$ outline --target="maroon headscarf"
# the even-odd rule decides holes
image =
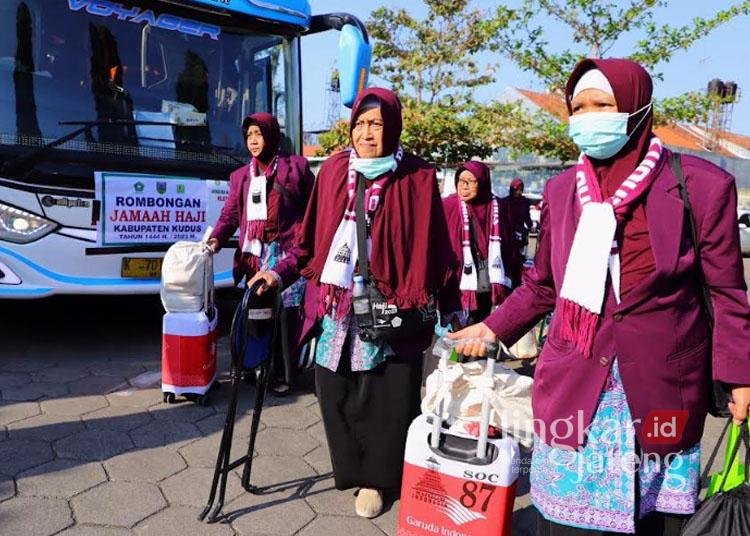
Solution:
[[[618,106],[618,111],[632,114],[652,101],[652,79],[646,70],[638,63],[624,59],[585,59],[578,64],[571,75],[566,86],[567,105],[569,113],[572,113],[571,102],[575,85],[584,73],[593,68],[599,69],[610,83]],[[640,281],[653,272],[655,265],[647,224],[644,195],[635,204],[630,214],[618,229],[618,241],[620,245],[621,279],[620,289],[622,297],[635,287]],[[644,110],[628,120],[628,133],[632,133],[628,143],[614,156],[605,160],[590,159],[597,176],[603,195],[608,197],[614,194],[624,180],[631,174],[644,158],[649,148],[649,142],[653,134],[653,111],[649,108],[647,117],[643,119]],[[641,124],[635,132],[631,131],[642,118]]]
[[[279,152],[281,137],[280,125],[274,116],[265,112],[257,112],[248,116],[243,120],[242,127],[243,139],[246,139],[248,130],[250,126],[255,125],[260,129],[264,139],[264,147],[258,158],[264,165],[268,165],[276,154]]]
[[[402,307],[414,307],[426,304],[431,291],[437,291],[443,287],[456,263],[448,243],[441,239],[447,232],[434,167],[406,152],[384,191],[382,205],[373,218],[371,231],[372,247],[370,262],[371,274],[378,288],[386,297]],[[318,284],[336,231],[343,217],[348,200],[347,183],[349,152],[343,151],[329,157],[319,171],[310,202],[297,239],[299,265],[303,276]],[[395,150],[398,145],[401,128],[401,106],[398,98],[390,89],[370,88],[361,93],[353,107],[351,125],[355,122],[362,103],[369,95],[375,95],[379,100],[384,121],[385,151]]]
[[[478,194],[476,198],[467,204],[470,216],[477,234],[478,247],[483,257],[488,258],[488,244],[492,224],[491,217],[492,213],[491,206],[492,195],[490,170],[484,163],[476,161],[467,161],[456,170],[455,181],[457,186],[459,176],[463,170],[471,172],[476,178],[478,182]],[[462,239],[463,221],[457,194],[453,194],[443,200],[443,204],[449,229],[452,246],[457,255],[462,255],[461,243]]]
[[[524,183],[522,179],[520,178],[514,178],[511,182],[509,186],[509,194],[512,195],[514,190],[521,189],[525,188],[524,187]]]
[[[383,120],[383,142],[384,156],[394,154],[398,147],[400,138],[402,131],[402,105],[397,95],[393,92],[383,88],[374,87],[363,90],[358,96],[352,108],[350,124],[350,139],[355,124],[358,117],[362,111],[362,106],[365,101],[376,100],[380,103],[380,109]]]
[[[566,103],[569,114],[572,114],[571,102],[575,86],[586,71],[593,69],[599,69],[609,82],[613,90],[619,112],[631,114],[652,102],[652,80],[647,71],[638,63],[625,59],[584,59],[575,67],[566,85]],[[642,161],[648,151],[650,140],[652,136],[653,115],[652,109],[642,111],[628,120],[628,133],[632,133],[628,143],[613,157],[603,160],[590,159],[602,187],[603,194],[609,197],[615,192],[624,179],[628,177]],[[631,131],[642,120],[636,132]],[[642,119],[647,112],[647,117]]]
[[[504,236],[503,240],[508,240],[509,244],[516,241],[514,233],[525,226],[530,227],[532,224],[530,216],[530,202],[526,197],[513,195],[514,190],[525,187],[522,179],[517,177],[512,180],[509,186],[509,193],[508,197],[504,198],[504,213],[506,226],[508,232]]]
[[[476,241],[475,245],[484,259],[489,258],[489,239],[492,234],[492,204],[493,196],[491,186],[491,176],[489,167],[483,163],[471,160],[464,163],[456,170],[455,179],[456,187],[460,174],[465,170],[471,172],[476,178],[478,182],[478,192],[476,197],[466,204],[473,227],[476,234]],[[455,193],[443,199],[443,205],[449,232],[449,238],[453,253],[459,259],[463,258],[462,244],[463,238],[463,218],[459,195]],[[501,285],[492,284],[492,305],[499,305],[507,294]],[[470,299],[464,294],[463,302],[464,308],[476,309],[476,295],[472,291]],[[457,285],[461,278],[462,264],[458,264],[453,276]],[[503,232],[503,224],[501,215],[500,228],[501,237]],[[498,206],[502,214],[502,205]]]

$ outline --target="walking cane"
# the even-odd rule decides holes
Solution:
[[[212,523],[216,521],[220,514],[224,504],[228,474],[236,468],[244,464],[241,482],[244,489],[253,493],[257,491],[250,483],[253,455],[264,401],[270,379],[271,356],[273,352],[278,351],[279,343],[279,319],[281,307],[280,291],[274,290],[274,302],[271,307],[251,308],[251,302],[258,299],[256,292],[264,283],[260,280],[247,289],[234,315],[230,333],[230,345],[231,359],[230,377],[232,389],[208,501],[198,519]],[[246,366],[244,360],[249,342],[252,321],[271,321],[270,349],[262,362],[255,364],[256,384],[256,395],[247,454],[231,462],[230,457],[242,374]]]

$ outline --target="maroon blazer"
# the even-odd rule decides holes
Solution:
[[[274,179],[281,185],[286,195],[282,195],[273,189],[270,195],[279,195],[278,220],[279,241],[283,251],[288,252],[292,249],[296,231],[304,215],[314,181],[314,177],[305,158],[297,155],[279,155],[278,165]],[[235,252],[234,261],[234,278],[237,283],[244,274],[243,256],[250,255],[241,251],[242,238],[245,234],[247,226],[245,207],[249,185],[249,163],[232,172],[230,176],[230,191],[211,236],[218,239],[220,247],[224,247],[239,226],[240,232],[240,244]]]
[[[747,300],[736,218],[737,193],[733,176],[701,158],[682,155],[684,173],[697,224],[702,267],[710,292],[715,314],[712,349],[709,345],[708,325],[702,309],[694,253],[677,180],[668,164],[672,154],[666,149],[654,172],[658,174],[645,199],[648,228],[655,261],[655,271],[616,303],[610,287],[590,359],[585,358],[571,344],[558,338],[557,317],[553,317],[550,333],[536,367],[532,400],[536,433],[548,443],[554,439],[557,446],[578,447],[585,442],[583,431],[591,422],[613,359],[617,358],[637,437],[644,451],[663,455],[692,447],[702,437],[709,388],[711,383],[709,358],[713,349],[713,378],[725,382],[750,386],[750,308]],[[485,322],[506,346],[514,343],[546,314],[554,310],[581,209],[576,197],[575,172],[573,167],[546,183],[539,241],[533,269],[528,271],[523,283]],[[680,439],[669,444],[651,438],[652,426],[643,427],[651,411],[687,410],[688,417]],[[563,419],[573,424],[569,436]],[[557,422],[557,434],[551,433]]]

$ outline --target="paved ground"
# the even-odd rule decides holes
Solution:
[[[195,518],[205,502],[223,424],[228,392],[226,386],[214,395],[212,405],[203,408],[189,403],[164,405],[159,387],[160,305],[152,298],[123,297],[119,298],[65,298],[33,302],[2,302],[0,316],[0,535],[120,536],[133,534],[184,535],[246,535],[361,536],[395,534],[398,502],[372,523],[354,516],[352,493],[334,491],[329,474],[331,469],[322,425],[314,396],[309,391],[284,399],[270,398],[263,414],[253,474],[253,483],[273,487],[269,493],[255,497],[241,490],[238,474],[231,477],[225,511],[229,515],[225,524],[201,525]],[[534,515],[525,481],[521,483],[514,516],[514,535],[534,534]],[[242,452],[248,433],[252,388],[244,387],[233,456]],[[721,423],[710,420],[704,440],[704,456],[714,443]],[[227,369],[226,336],[220,347],[222,371]],[[221,301],[225,321],[231,311],[231,299]],[[746,262],[746,276],[750,276],[750,262]]]

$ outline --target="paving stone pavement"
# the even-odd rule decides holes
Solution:
[[[68,374],[63,363],[49,366],[30,357],[24,365],[0,361],[0,423],[7,431],[0,440],[0,534],[52,536],[171,534],[347,536],[395,534],[398,501],[374,521],[361,520],[354,515],[352,493],[336,491],[330,478],[331,464],[316,400],[308,391],[281,400],[270,397],[264,410],[253,467],[253,484],[272,487],[267,494],[251,495],[241,488],[238,468],[228,481],[224,522],[208,526],[195,520],[207,497],[230,389],[223,388],[212,394],[212,405],[201,407],[188,402],[172,405],[163,404],[158,385],[143,386],[143,377],[152,374],[158,363],[126,364],[104,363],[102,370],[108,373],[142,371],[123,383],[94,383],[103,390],[81,389],[86,394],[73,394],[68,388],[71,381],[81,385],[87,378],[112,377],[86,368]],[[534,513],[525,479],[520,483],[514,516],[514,535],[524,536],[534,534]],[[246,449],[254,391],[251,387],[243,386],[237,430],[231,456],[237,457]],[[706,436],[707,446],[717,436],[720,423],[710,420]],[[46,393],[37,386],[59,381],[58,388]],[[13,395],[5,400],[6,385]],[[46,373],[59,368],[57,375]]]
[[[372,521],[360,519],[354,514],[352,491],[336,491],[330,476],[331,464],[315,395],[306,390],[285,398],[269,397],[262,415],[251,482],[270,489],[260,496],[243,491],[240,482],[241,467],[229,476],[224,522],[206,526],[195,519],[207,499],[229,395],[226,375],[220,378],[225,387],[212,393],[210,405],[203,407],[187,402],[169,405],[162,402],[157,360],[103,361],[99,358],[72,360],[30,357],[23,359],[0,359],[0,535],[91,536],[158,534],[162,536],[191,534],[264,536],[277,535],[334,536],[395,534],[398,503],[389,504],[386,513]],[[246,451],[254,396],[253,387],[243,385],[232,455],[236,458]]]
[[[256,496],[241,489],[239,468],[229,478],[223,522],[211,525],[200,524],[196,518],[207,498],[229,394],[226,373],[219,377],[224,386],[211,394],[211,404],[203,408],[188,402],[171,405],[163,403],[159,383],[158,351],[143,355],[130,350],[108,358],[101,353],[67,352],[63,355],[41,357],[0,354],[0,536],[109,536],[142,535],[344,536],[395,535],[399,502],[387,505],[385,513],[371,522],[355,516],[352,491],[340,492],[333,487],[330,458],[315,396],[307,390],[282,399],[269,397],[263,413],[252,477],[253,484],[270,487],[265,493]],[[514,513],[514,535],[525,536],[535,533],[535,512],[529,497],[526,477],[522,477]],[[232,457],[240,456],[246,450],[254,394],[253,387],[243,385]],[[704,438],[704,461],[719,434],[721,423],[710,418]],[[228,370],[226,340],[220,342],[220,371]]]

